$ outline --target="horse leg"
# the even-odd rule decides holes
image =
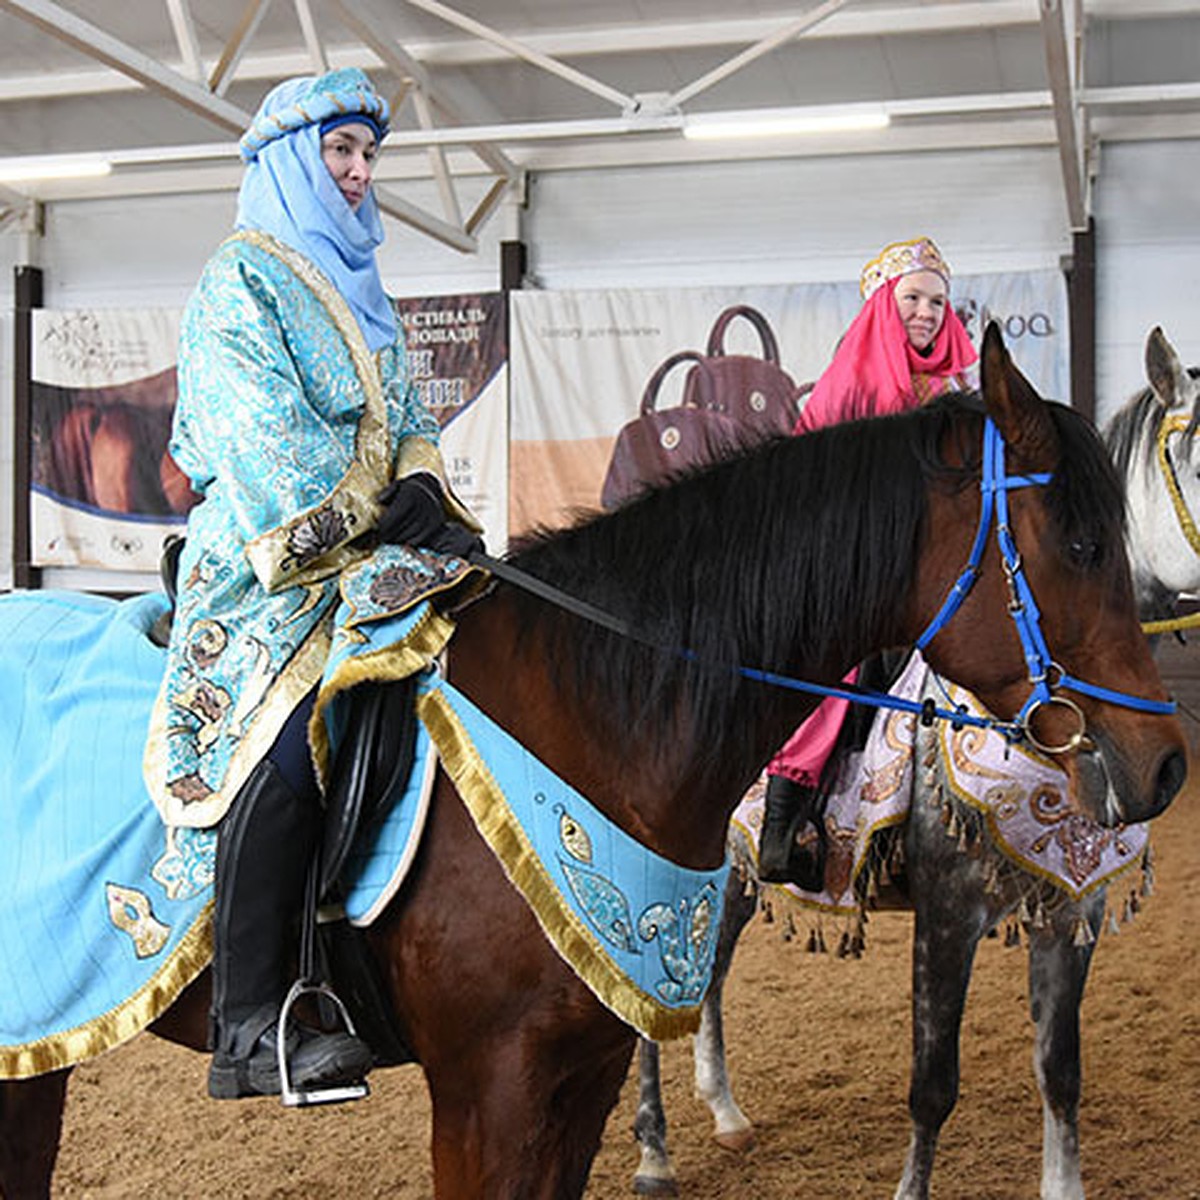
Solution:
[[[58,1152],[70,1068],[26,1079],[0,1081],[0,1194],[8,1200],[48,1200],[51,1194],[51,1180]]]
[[[1074,932],[1078,918],[1088,921],[1094,939],[1099,934],[1105,901],[1103,890],[1080,905],[1069,905],[1055,914],[1048,929],[1030,932],[1029,983],[1031,1015],[1036,1025],[1034,1057],[1035,1072],[1043,1103],[1043,1152],[1041,1200],[1084,1200],[1080,1167],[1078,1116],[1081,1087],[1079,1012],[1095,943],[1074,945]]]
[[[724,984],[731,966],[738,939],[757,908],[758,891],[757,880],[747,887],[737,871],[731,871],[726,888],[724,909],[710,986],[702,1006],[700,1026],[694,1041],[694,1092],[709,1108],[714,1120],[714,1139],[722,1148],[739,1153],[750,1150],[756,1144],[752,1122],[743,1113],[733,1097],[728,1074],[723,1031],[722,1001]]]
[[[482,1047],[472,1046],[461,1055],[471,1059],[470,1067],[443,1071],[440,1063],[426,1064],[433,1113],[432,1152],[437,1200],[569,1200],[582,1197],[608,1114],[616,1104],[628,1071],[634,1043],[625,1026],[613,1038],[606,1053],[583,1067],[572,1065],[573,1045],[555,1040],[554,1051],[547,1055],[543,1033],[516,1030],[511,1038]]]
[[[667,1124],[662,1102],[659,1044],[643,1037],[639,1042],[639,1100],[632,1131],[640,1147],[641,1155],[633,1185],[635,1194],[647,1196],[677,1196],[678,1190],[666,1140]]]
[[[977,944],[994,916],[989,912],[978,864],[957,852],[953,842],[946,838],[937,810],[923,803],[914,805],[908,821],[907,856],[915,915],[912,977],[913,1049],[909,1102],[912,1130],[903,1174],[894,1200],[927,1200],[940,1130],[957,1101],[960,1076],[959,1042],[962,1016]]]

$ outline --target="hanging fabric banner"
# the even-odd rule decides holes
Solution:
[[[644,478],[712,456],[744,435],[787,429],[860,306],[857,282],[726,288],[520,292],[512,293],[511,333],[512,419],[509,526],[513,535],[539,525],[563,525],[581,513],[617,503]],[[1066,400],[1069,396],[1069,355],[1066,286],[1059,271],[1042,271],[955,277],[951,298],[977,346],[988,320],[998,320],[1015,362],[1044,396]]]
[[[31,395],[31,551],[34,566],[157,572],[163,538],[185,528],[187,512],[197,499],[167,451],[177,390],[175,368],[180,310],[38,310],[34,311]],[[508,416],[504,298],[499,293],[396,300],[409,343],[414,384],[440,420],[446,466],[456,493],[482,521],[490,549],[501,552],[506,541]]]

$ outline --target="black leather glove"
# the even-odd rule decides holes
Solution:
[[[425,548],[466,559],[472,551],[483,551],[484,541],[462,524],[446,518],[442,490],[436,477],[426,473],[418,473],[390,483],[377,497],[386,506],[377,525],[378,537],[384,542]]]
[[[424,473],[418,473],[392,482],[376,497],[385,507],[376,525],[380,541],[387,543],[426,546],[446,522],[440,485],[434,476]]]
[[[481,552],[485,549],[483,540],[458,521],[446,521],[437,533],[425,544],[431,549],[441,554],[450,555],[467,560],[472,552]]]

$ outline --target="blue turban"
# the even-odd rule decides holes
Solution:
[[[236,228],[260,230],[277,238],[314,262],[343,296],[355,315],[372,352],[396,341],[396,315],[380,279],[374,253],[385,235],[372,189],[355,212],[339,190],[321,156],[321,123],[359,113],[366,124],[386,135],[389,108],[363,72],[354,68],[286,81],[269,92],[239,145],[247,167],[239,195]]]

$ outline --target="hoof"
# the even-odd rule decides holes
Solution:
[[[668,1197],[677,1197],[679,1193],[676,1181],[671,1178],[663,1178],[651,1176],[636,1176],[634,1182],[634,1194],[641,1196]]]
[[[748,1126],[744,1129],[719,1133],[715,1133],[713,1137],[718,1146],[733,1153],[742,1154],[752,1150],[756,1145],[756,1136],[752,1127]]]

